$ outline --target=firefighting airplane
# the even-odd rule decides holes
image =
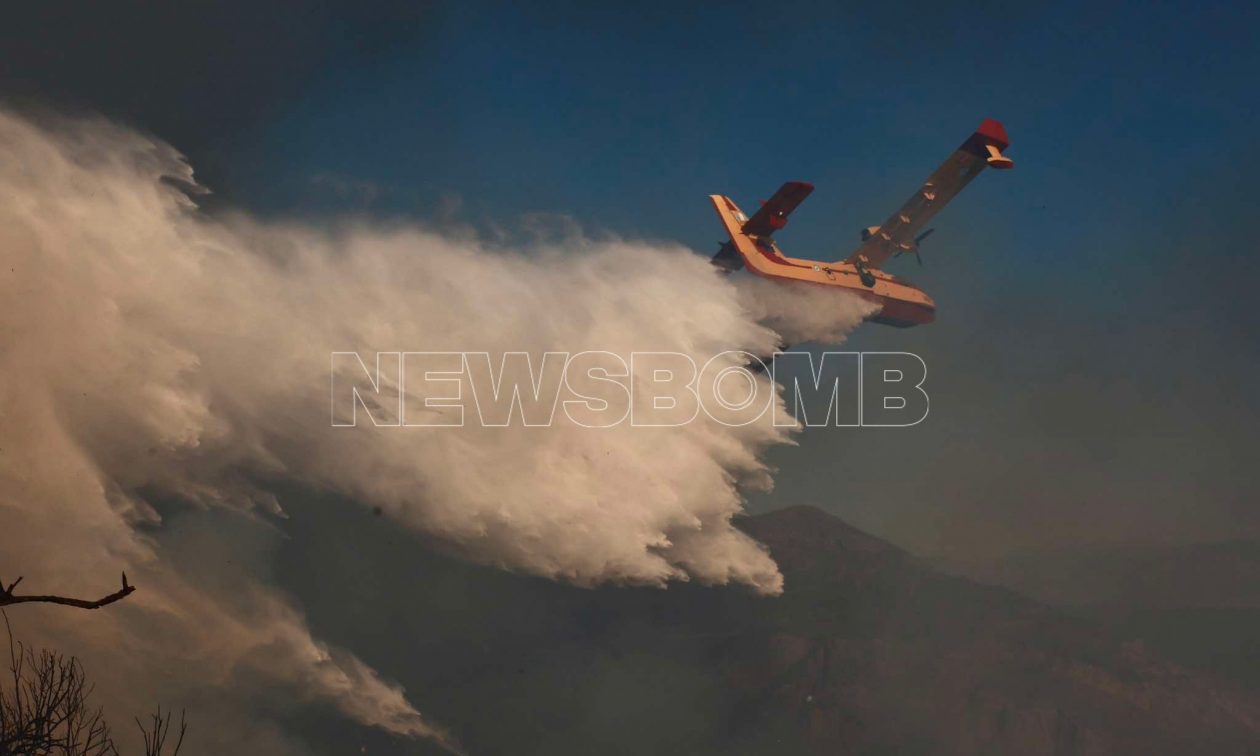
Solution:
[[[713,258],[714,264],[730,273],[745,266],[752,272],[768,278],[828,286],[851,291],[882,306],[870,320],[902,328],[929,323],[935,319],[936,302],[919,288],[880,269],[888,259],[909,253],[919,259],[919,245],[934,229],[922,230],[927,223],[988,165],[999,170],[1012,168],[1015,163],[1001,152],[1010,145],[1002,123],[989,118],[936,170],[901,208],[882,224],[862,230],[860,247],[846,259],[829,263],[784,256],[771,235],[785,226],[789,215],[813,190],[813,184],[799,181],[787,182],[749,219],[728,196],[714,195],[710,197],[730,238]]]

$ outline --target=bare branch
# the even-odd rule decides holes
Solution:
[[[60,754],[64,756],[118,756],[100,708],[91,706],[88,701],[91,689],[81,666],[75,658],[44,650],[38,653],[20,642],[14,642],[6,614],[4,618],[10,645],[11,686],[0,686],[0,754]]]
[[[95,600],[88,600],[52,595],[14,595],[13,590],[22,581],[21,576],[5,588],[0,580],[0,607],[16,604],[36,602],[57,604],[86,609],[97,609],[120,600],[134,591],[135,587],[129,584],[125,573],[123,571],[120,590]]]
[[[141,732],[144,744],[144,756],[164,756],[166,739],[172,719],[171,711],[163,714],[160,705],[155,714],[151,715],[151,724],[147,729],[139,718],[134,719]],[[178,733],[178,737],[170,756],[178,756],[187,730],[185,712],[181,711],[180,727]]]

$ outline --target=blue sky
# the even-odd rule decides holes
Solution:
[[[784,176],[812,179],[820,189],[793,235],[806,247],[882,215],[986,114],[1006,121],[1019,156],[1021,189],[1002,214],[1039,232],[1115,232],[1165,208],[1176,188],[1223,148],[1251,142],[1260,66],[1248,19],[1235,10],[1143,5],[1102,12],[1087,5],[964,12],[927,5],[898,12],[704,4],[680,10],[574,6],[530,13],[472,3],[435,11],[428,35],[371,59],[329,64],[288,99],[282,112],[234,140],[225,172],[249,206],[302,211],[300,189],[312,173],[326,172],[377,182],[398,192],[381,197],[379,211],[419,212],[442,191],[459,193],[473,219],[538,211],[571,213],[589,224],[627,234],[703,240],[693,216],[694,197],[721,190],[749,199],[773,190]],[[982,187],[972,206],[1006,195],[1012,187]]]
[[[1256,321],[1244,292],[1257,278],[1246,214],[1249,177],[1260,159],[1254,130],[1260,93],[1254,10],[1186,4],[994,5],[966,10],[926,4],[888,8],[712,4],[675,8],[575,4],[542,12],[470,4],[438,9],[423,40],[350,65],[328,65],[278,116],[234,141],[223,175],[239,203],[270,214],[350,210],[426,217],[456,196],[465,222],[508,224],[526,212],[569,214],[591,229],[679,242],[712,252],[719,232],[704,196],[721,191],[750,206],[787,179],[808,179],[819,187],[779,239],[795,255],[828,259],[845,255],[856,245],[858,228],[879,222],[987,115],[1006,122],[1017,170],[983,176],[938,220],[923,269],[899,267],[939,300],[939,323],[910,333],[866,327],[850,344],[857,349],[913,349],[928,360],[935,413],[921,432],[808,435],[804,446],[774,455],[782,468],[778,494],[753,500],[758,509],[802,500],[824,506],[885,535],[930,552],[977,547],[975,540],[1052,547],[1092,540],[1197,540],[1246,529],[1255,489],[1242,459],[1256,402],[1237,393],[1255,371],[1248,326]],[[368,206],[310,183],[317,173],[370,182],[381,190]],[[1198,260],[1225,273],[1225,282],[1196,268]]]
[[[306,214],[345,211],[425,217],[447,212],[456,197],[461,221],[508,226],[523,213],[565,213],[594,230],[681,242],[708,253],[719,238],[704,196],[720,191],[750,206],[787,179],[808,179],[819,187],[780,240],[793,254],[827,259],[848,254],[861,227],[880,222],[985,115],[1008,125],[1019,170],[978,181],[943,218],[926,254],[930,267],[904,271],[937,294],[943,316],[972,299],[1023,302],[1070,301],[1106,317],[1126,317],[1141,296],[1159,296],[1168,276],[1181,275],[1178,244],[1193,243],[1195,224],[1221,231],[1217,217],[1247,210],[1225,189],[1260,158],[1255,142],[1260,57],[1251,35],[1255,12],[1171,4],[1100,8],[1088,4],[946,9],[929,4],[891,9],[703,4],[683,8],[561,4],[540,12],[474,4],[436,8],[422,37],[369,59],[327,61],[275,114],[225,141],[212,172],[232,201],[258,212]],[[371,202],[329,190],[327,177],[375,187]],[[1234,240],[1223,240],[1225,258],[1239,254]]]
[[[934,414],[915,432],[807,434],[801,447],[777,451],[779,492],[752,500],[753,508],[812,502],[917,550],[1059,545],[1097,540],[1194,540],[1260,532],[1249,456],[1258,404],[1247,392],[1260,374],[1252,334],[1258,324],[1250,293],[1260,279],[1249,215],[1260,156],[1255,135],[1260,68],[1255,8],[1213,3],[835,4],[697,3],[693,4],[549,3],[545,9],[486,3],[356,3],[321,0],[303,14],[244,2],[180,13],[138,4],[130,23],[94,20],[89,13],[23,9],[45,31],[0,39],[24,65],[0,61],[0,92],[105,112],[150,130],[186,151],[221,204],[268,216],[328,217],[361,214],[511,227],[529,213],[570,215],[593,232],[678,242],[709,254],[720,232],[705,195],[724,192],[749,207],[790,178],[818,186],[778,239],[795,256],[836,259],[856,247],[859,228],[881,222],[986,115],[1007,124],[1016,170],[983,175],[937,221],[920,269],[904,259],[895,267],[937,298],[939,322],[908,331],[866,326],[851,339],[850,348],[916,351],[927,360]]]

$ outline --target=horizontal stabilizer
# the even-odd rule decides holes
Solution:
[[[770,200],[764,202],[762,206],[743,226],[743,232],[751,236],[768,236],[786,225],[788,216],[814,189],[812,184],[800,181],[792,181],[783,184]]]

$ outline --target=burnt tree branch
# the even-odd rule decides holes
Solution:
[[[97,609],[120,600],[134,591],[135,587],[129,584],[124,571],[121,580],[121,589],[115,592],[94,600],[89,600],[53,595],[15,595],[14,590],[23,578],[19,577],[7,586],[0,580],[0,607],[16,604],[37,602],[63,605],[86,609]]]

